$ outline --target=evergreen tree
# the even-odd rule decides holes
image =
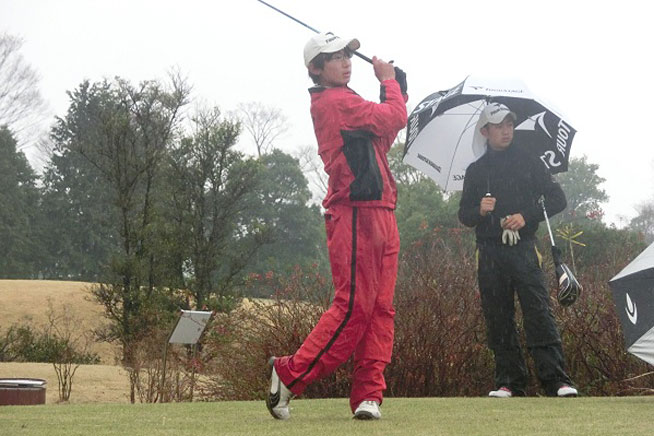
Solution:
[[[324,224],[318,205],[310,205],[311,193],[308,187],[308,180],[301,171],[299,160],[279,150],[274,150],[270,153],[263,155],[260,159],[262,166],[261,182],[254,194],[257,207],[250,212],[270,229],[272,241],[257,252],[255,261],[247,270],[259,273],[289,271],[297,266],[304,267],[317,263],[325,273],[329,267],[327,259]]]
[[[37,216],[39,193],[36,184],[37,178],[23,153],[17,150],[16,141],[8,127],[0,127],[0,206],[0,262],[0,277],[9,278],[36,278],[38,274],[38,268],[40,252],[37,224]]]
[[[172,248],[168,259],[180,282],[191,292],[194,301],[189,304],[199,307],[207,305],[219,310],[229,309],[234,287],[240,283],[242,271],[257,250],[267,239],[266,227],[258,220],[249,219],[252,208],[258,206],[250,201],[250,196],[259,183],[260,165],[253,159],[247,159],[234,148],[240,132],[240,124],[223,118],[218,109],[200,111],[193,119],[194,133],[175,144],[168,161],[167,194],[162,212],[163,221],[169,224],[167,235],[168,246]]]
[[[52,153],[42,176],[44,188],[42,198],[43,234],[41,240],[43,250],[46,256],[42,274],[45,278],[99,282],[106,280],[110,259],[119,253],[119,236],[115,224],[118,218],[112,203],[111,192],[106,180],[83,156],[64,147],[60,147]]]
[[[606,180],[598,175],[599,165],[595,164],[589,162],[586,156],[570,159],[568,171],[557,175],[556,178],[565,192],[568,205],[564,211],[558,216],[558,220],[572,221],[586,218],[597,219],[601,219],[603,215],[601,204],[608,201],[608,196],[605,191],[600,185]]]
[[[116,236],[116,252],[111,259],[106,281],[94,289],[94,296],[105,308],[105,313],[112,323],[102,336],[109,341],[119,341],[122,347],[122,362],[130,372],[130,400],[134,402],[139,378],[137,356],[139,342],[148,338],[159,324],[166,322],[178,307],[174,294],[163,276],[158,276],[158,263],[156,223],[157,209],[155,202],[157,190],[161,189],[163,177],[161,173],[177,124],[181,107],[185,104],[189,91],[184,82],[173,76],[172,86],[167,87],[155,81],[143,83],[137,87],[119,78],[112,82],[84,83],[70,95],[71,103],[66,117],[58,119],[52,133],[56,154],[63,157],[72,157],[80,164],[78,173],[74,169],[61,175],[74,178],[80,174],[86,179],[87,168],[99,182],[100,196],[97,201],[107,200],[108,219],[112,234]],[[68,184],[79,187],[77,179]]]

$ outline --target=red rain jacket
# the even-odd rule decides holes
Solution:
[[[407,124],[406,97],[401,94],[399,84],[394,80],[386,80],[381,83],[381,93],[380,104],[365,100],[348,87],[337,87],[333,88],[317,87],[311,88],[311,113],[318,144],[325,171],[329,177],[328,193],[322,203],[325,210],[335,204],[347,205],[353,207],[380,207],[395,208],[397,193],[396,185],[390,170],[386,155],[398,133]]]

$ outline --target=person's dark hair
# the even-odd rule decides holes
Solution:
[[[323,69],[324,67],[325,62],[331,58],[331,54],[325,53],[319,53],[311,62],[315,68]],[[312,74],[311,71],[308,71],[308,74],[311,79],[316,85],[320,85],[320,80],[319,75]]]
[[[323,69],[325,62],[329,61],[334,53],[319,53],[311,62],[315,68]],[[318,75],[314,75],[309,70],[308,75],[316,85],[320,85],[320,79]],[[347,57],[350,58],[353,56],[353,51],[346,47],[344,50]]]

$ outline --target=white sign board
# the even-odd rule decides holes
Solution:
[[[197,343],[209,320],[213,312],[209,311],[198,311],[182,310],[182,312],[178,323],[170,337],[169,343],[186,344],[193,344]]]

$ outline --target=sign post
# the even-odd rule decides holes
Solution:
[[[163,395],[165,383],[167,356],[168,344],[187,344],[196,345],[205,329],[213,313],[212,311],[202,311],[182,310],[176,326],[171,333],[164,347],[163,366],[160,388],[161,402],[163,402]]]

